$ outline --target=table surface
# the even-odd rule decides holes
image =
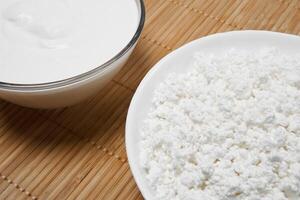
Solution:
[[[106,199],[143,199],[132,177],[127,160],[124,141],[125,118],[130,101],[135,90],[142,78],[155,63],[171,51],[194,39],[218,32],[249,29],[263,29],[300,35],[300,0],[146,0],[147,19],[142,36],[130,60],[116,77],[92,99],[73,107],[55,110],[44,111],[22,108],[0,100],[0,199]]]

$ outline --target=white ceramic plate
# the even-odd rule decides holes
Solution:
[[[152,199],[154,195],[147,183],[143,169],[139,166],[139,145],[140,135],[139,131],[142,125],[143,121],[146,117],[150,107],[153,94],[153,92],[159,83],[163,81],[170,72],[181,73],[186,72],[193,61],[194,52],[201,51],[212,53],[222,52],[232,48],[243,50],[254,50],[265,47],[274,47],[278,48],[285,53],[293,54],[300,53],[300,37],[287,34],[264,31],[254,31],[236,31],[216,34],[201,38],[185,45],[166,56],[151,69],[141,82],[131,102],[127,117],[126,126],[126,146],[128,158],[131,170],[137,184],[145,199]]]

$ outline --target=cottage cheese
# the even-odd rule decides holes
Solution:
[[[156,195],[153,199],[173,200],[300,200],[300,56],[288,56],[275,49],[262,49],[257,52],[240,52],[233,50],[226,53],[217,55],[201,53],[195,54],[195,61],[191,70],[184,74],[172,74],[156,89],[153,99],[153,105],[141,131],[142,138],[140,144],[140,162],[145,174],[147,181]]]

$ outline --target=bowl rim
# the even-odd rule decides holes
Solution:
[[[128,44],[117,54],[109,60],[108,61],[93,69],[81,74],[64,79],[56,81],[42,83],[32,84],[11,83],[7,82],[1,82],[0,80],[0,90],[25,91],[33,91],[46,90],[58,88],[74,84],[85,80],[93,77],[101,73],[105,70],[109,68],[113,63],[117,61],[130,50],[132,49],[137,42],[140,37],[145,23],[146,13],[145,7],[144,0],[134,0],[139,4],[140,18],[138,26],[138,27],[134,35]]]

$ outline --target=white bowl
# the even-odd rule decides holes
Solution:
[[[131,102],[127,117],[126,126],[126,148],[130,167],[136,182],[145,199],[153,199],[154,194],[147,184],[144,171],[139,164],[139,151],[140,131],[143,121],[146,117],[150,107],[153,93],[158,84],[162,82],[170,72],[181,73],[187,71],[191,65],[194,53],[198,51],[203,51],[211,53],[224,52],[231,48],[254,51],[259,48],[268,47],[274,47],[278,48],[285,53],[291,54],[300,53],[300,37],[292,35],[266,31],[250,31],[236,31],[216,34],[201,38],[185,45],[166,56],[152,68],[144,78],[137,89]]]
[[[112,79],[114,75],[118,72],[128,59],[134,49],[143,29],[145,18],[145,9],[143,0],[136,0],[139,10],[140,18],[138,27],[130,42],[116,55],[110,60],[98,67],[97,66],[92,70],[80,75],[63,80],[48,83],[36,84],[13,84],[2,82],[0,82],[0,98],[22,106],[37,108],[55,108],[73,105],[97,93],[106,83]]]

